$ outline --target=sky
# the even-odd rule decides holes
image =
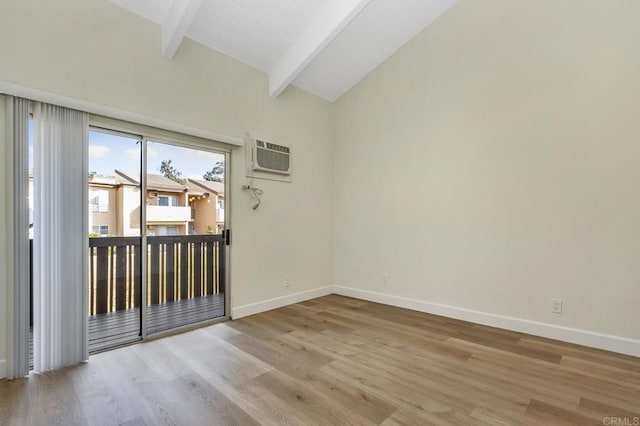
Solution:
[[[112,177],[114,169],[136,172],[139,170],[140,158],[140,145],[137,138],[130,138],[92,131],[89,133],[89,171]],[[148,141],[147,146],[147,173],[160,174],[159,169],[162,160],[172,160],[172,165],[181,173],[183,178],[193,178],[202,179],[204,173],[211,170],[217,161],[224,161],[224,155],[180,147],[172,145]]]
[[[89,171],[106,176],[113,176],[115,169],[137,173],[140,168],[140,145],[137,138],[131,138],[90,130],[89,135]],[[224,155],[205,151],[194,150],[156,142],[149,141],[147,145],[147,172],[154,174],[160,174],[159,169],[162,160],[172,160],[172,165],[182,174],[181,178],[191,178],[202,179],[204,173],[211,170],[217,161],[224,161]],[[33,146],[32,140],[30,140],[30,163],[32,164]],[[30,131],[30,139],[33,133]]]

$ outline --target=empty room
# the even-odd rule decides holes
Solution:
[[[640,0],[0,0],[0,425],[188,425],[640,425]]]

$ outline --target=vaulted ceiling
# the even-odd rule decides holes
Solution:
[[[458,0],[189,0],[111,0],[116,4],[160,25],[163,37],[162,54],[169,58],[173,57],[184,36],[270,74],[270,95],[276,97],[290,84],[296,86],[332,102],[336,100],[453,5]]]

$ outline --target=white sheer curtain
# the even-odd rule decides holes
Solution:
[[[3,237],[9,256],[5,272],[6,282],[10,284],[6,309],[10,312],[10,332],[11,352],[8,358],[6,375],[10,379],[25,377],[29,373],[28,354],[30,292],[29,287],[30,270],[29,265],[29,233],[28,172],[28,134],[29,100],[0,95],[0,100],[3,104],[4,135],[6,159],[6,180],[7,202],[9,207],[6,211],[8,222],[12,224]]]
[[[88,357],[87,320],[87,285],[88,245],[87,214],[88,204],[87,174],[88,114],[66,108],[45,104],[37,104],[34,111],[34,243],[33,253],[34,261],[33,281],[34,289],[34,370],[38,373],[85,361]]]
[[[28,355],[28,340],[30,323],[29,312],[30,295],[29,280],[30,275],[29,260],[29,242],[28,163],[28,134],[29,100],[14,97],[13,118],[13,125],[14,147],[13,153],[14,165],[14,238],[13,242],[14,256],[13,268],[14,276],[14,336],[13,359],[13,378],[25,377],[29,372]]]

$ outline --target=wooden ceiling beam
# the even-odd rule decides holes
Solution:
[[[334,40],[336,36],[350,24],[372,0],[334,0],[326,9],[324,13],[308,28],[304,32],[292,47],[275,65],[269,74],[270,95],[275,98],[280,95],[315,58]]]
[[[189,28],[203,0],[173,0],[173,2],[166,20],[162,28],[162,53],[164,57],[171,59],[177,51]]]

